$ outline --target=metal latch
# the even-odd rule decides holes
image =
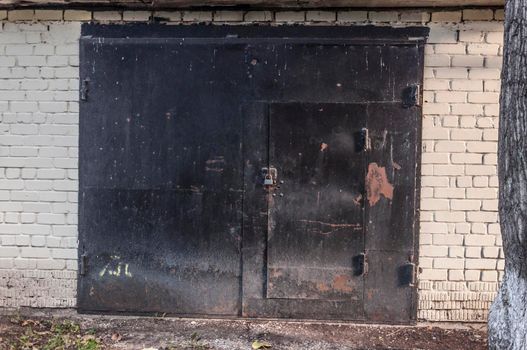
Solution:
[[[362,253],[358,255],[357,255],[354,260],[355,260],[354,267],[355,265],[354,274],[357,276],[365,276],[368,272],[368,263],[366,253]]]
[[[365,127],[358,131],[360,132],[355,133],[356,140],[355,142],[356,150],[357,152],[361,152],[371,150],[371,139],[369,133],[369,129]]]
[[[261,169],[261,176],[262,174],[264,188],[267,190],[271,189],[277,185],[277,169],[273,167],[265,167]]]
[[[412,262],[409,262],[401,266],[400,272],[401,270],[400,277],[400,285],[405,286],[411,286],[409,287],[415,286],[416,282],[416,274],[417,270],[416,264]]]

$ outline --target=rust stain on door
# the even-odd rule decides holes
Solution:
[[[367,198],[370,206],[374,206],[380,199],[381,195],[390,200],[393,198],[393,193],[394,187],[388,180],[385,167],[380,167],[377,163],[373,162],[368,165],[368,172],[366,176],[366,180]]]

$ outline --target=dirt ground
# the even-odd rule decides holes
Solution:
[[[268,349],[305,350],[382,349],[428,349],[432,350],[461,349],[477,350],[486,348],[486,333],[484,324],[420,324],[416,326],[365,325],[344,323],[281,321],[267,320],[235,320],[187,319],[156,317],[112,316],[101,316],[79,315],[74,312],[59,312],[55,313],[26,315],[16,314],[0,316],[0,349],[40,349],[44,350],[67,349],[92,350],[105,349],[119,349],[178,350],[182,349],[205,350],[211,349],[234,350]]]

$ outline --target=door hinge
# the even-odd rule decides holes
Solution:
[[[87,78],[81,81],[80,92],[80,100],[83,101],[87,101],[88,97],[89,84],[90,80],[91,79]]]
[[[358,152],[362,152],[371,150],[371,141],[369,133],[369,129],[365,127],[363,127],[356,135],[357,135],[356,142],[356,151]]]
[[[420,106],[421,104],[421,88],[420,84],[413,84],[411,85],[406,87],[403,91],[402,101],[403,107],[408,108],[415,106]]]
[[[355,260],[354,267],[356,277],[357,276],[365,276],[368,272],[368,263],[366,253],[362,253],[358,255],[357,255],[354,260]]]
[[[402,285],[411,286],[409,287],[415,286],[416,282],[417,267],[415,263],[411,262],[408,262],[402,266],[402,271],[400,284]]]
[[[80,257],[79,265],[79,273],[82,277],[83,276],[86,274],[87,266],[87,256],[84,252]]]

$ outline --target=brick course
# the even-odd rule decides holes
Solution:
[[[497,212],[497,188],[496,163],[499,91],[503,34],[503,11],[486,9],[441,11],[356,11],[352,10],[324,11],[141,11],[23,10],[0,11],[0,114],[1,118],[0,155],[0,307],[75,307],[76,297],[78,111],[78,42],[81,21],[113,22],[158,20],[163,22],[298,23],[341,25],[427,25],[432,29],[425,51],[425,68],[423,118],[422,188],[420,233],[419,318],[432,321],[484,321],[502,275],[503,259]]]

